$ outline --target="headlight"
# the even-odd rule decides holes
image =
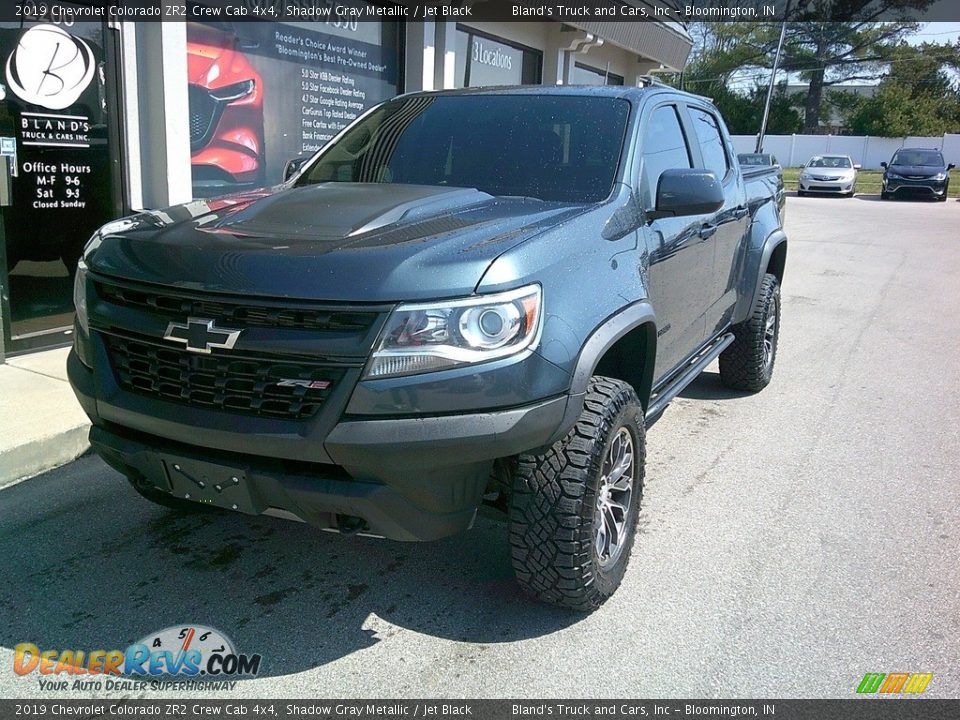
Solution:
[[[391,313],[365,372],[365,378],[378,378],[434,371],[501,358],[518,353],[534,345],[538,338],[540,326],[542,293],[539,285],[530,285],[511,291],[444,302],[401,305]]]
[[[934,180],[939,181],[943,181],[945,180],[947,176],[945,172],[941,172],[934,176]]]
[[[83,259],[79,259],[75,276],[73,292],[73,300],[78,324],[80,328],[85,334],[89,334],[89,324],[86,291],[87,267]]]
[[[902,179],[902,177],[896,173],[888,172],[886,176],[888,180],[889,179],[898,179],[896,180]]]
[[[255,87],[255,80],[247,80],[208,91],[212,97],[221,102],[229,102],[240,99],[252,93]]]
[[[77,356],[83,364],[89,368],[93,368],[92,351],[90,344],[89,322],[86,289],[86,283],[88,272],[87,267],[82,258],[78,264],[74,282],[73,299],[76,312],[76,320],[74,324],[74,349]]]

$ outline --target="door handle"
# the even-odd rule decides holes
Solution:
[[[700,227],[698,233],[700,238],[706,239],[712,236],[717,230],[718,225],[710,224],[705,224]]]
[[[749,209],[744,206],[740,206],[735,209],[734,214],[735,218],[739,220],[743,218],[749,214]]]

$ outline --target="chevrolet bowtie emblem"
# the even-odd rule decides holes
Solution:
[[[175,342],[183,343],[188,351],[205,354],[209,354],[213,348],[232,349],[242,331],[233,329],[216,327],[214,319],[196,318],[191,317],[184,323],[170,322],[163,339]]]

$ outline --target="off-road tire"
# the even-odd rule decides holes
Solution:
[[[177,497],[156,488],[136,478],[127,477],[130,484],[139,495],[152,503],[183,514],[191,514],[209,512],[217,509],[206,505]]]
[[[518,582],[526,592],[541,601],[573,610],[589,612],[597,608],[611,596],[622,581],[634,542],[643,488],[645,451],[644,413],[633,387],[619,380],[596,376],[591,379],[580,418],[565,437],[540,454],[520,456],[513,478],[509,517],[512,563]],[[620,429],[626,429],[633,445],[632,491],[625,504],[623,540],[618,554],[605,566],[598,553],[595,524],[602,496],[601,473],[615,438],[621,437]]]
[[[780,288],[776,276],[768,273],[763,277],[757,299],[750,317],[733,328],[735,340],[719,357],[720,378],[724,385],[733,389],[754,392],[760,391],[770,383],[774,367],[780,326]],[[765,349],[765,340],[768,340],[768,320],[774,312],[772,331],[772,349],[768,355]]]

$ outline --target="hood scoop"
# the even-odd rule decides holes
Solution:
[[[493,199],[492,195],[473,189],[453,189],[432,198],[412,200],[401,204],[372,219],[360,227],[349,233],[347,237],[354,237],[390,225],[402,222],[413,222]]]
[[[465,208],[493,200],[489,194],[471,188],[451,188],[384,184],[325,183],[291,190],[264,198],[221,217],[218,222],[199,228],[204,231],[250,237],[290,240],[313,240],[354,238],[396,224],[405,224],[454,213]]]

